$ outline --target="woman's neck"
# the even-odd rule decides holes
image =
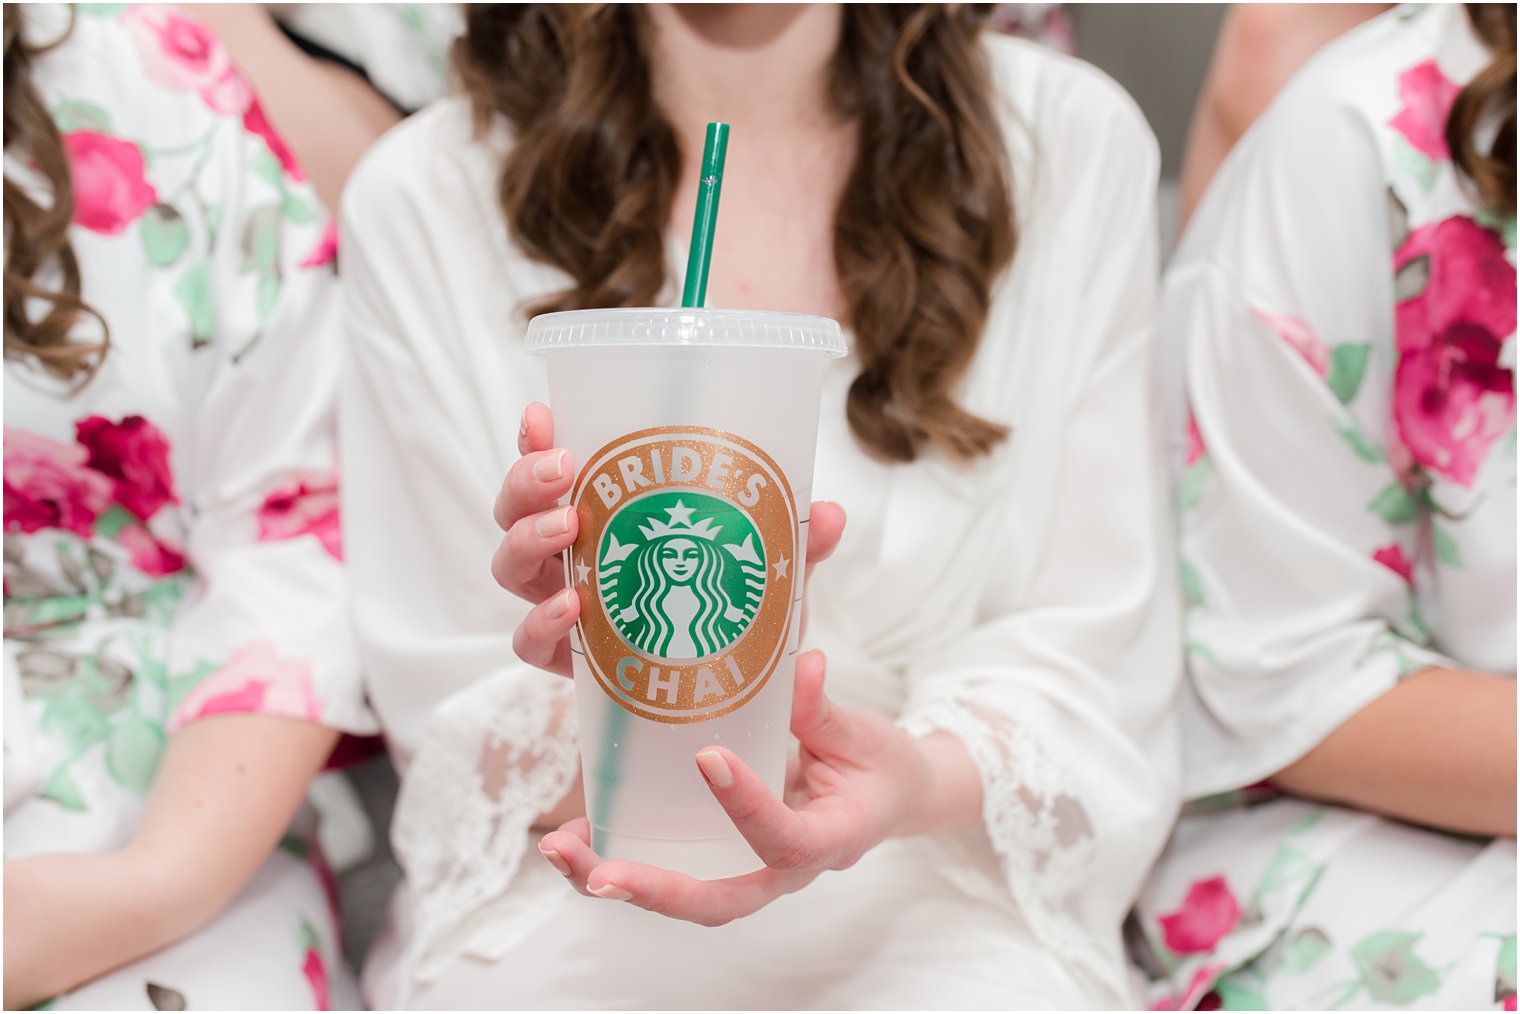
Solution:
[[[829,73],[842,25],[841,8],[835,5],[712,4],[653,5],[648,8],[651,80],[654,96],[689,151],[693,140],[699,153],[706,122],[719,119],[752,136],[782,135],[831,125],[835,120],[829,106]]]
[[[647,9],[651,84],[657,102],[674,129],[682,152],[682,164],[671,213],[670,230],[680,238],[690,235],[706,123],[719,119],[733,126],[723,188],[722,223],[714,240],[707,305],[820,313],[844,319],[848,309],[839,290],[834,259],[834,227],[838,204],[856,150],[855,124],[830,108],[830,66],[843,29],[840,6],[711,5],[655,6]]]

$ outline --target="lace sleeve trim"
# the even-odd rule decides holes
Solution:
[[[453,957],[470,949],[469,919],[484,906],[502,897],[517,874],[526,835],[535,818],[558,803],[573,784],[578,771],[577,720],[571,681],[534,670],[490,676],[444,702],[430,719],[423,741],[405,775],[398,799],[392,838],[397,857],[404,869],[413,917],[413,933],[403,977],[431,981]]]
[[[906,714],[900,724],[915,737],[941,730],[960,738],[980,772],[983,785],[983,817],[987,835],[1001,862],[1008,888],[1032,931],[1051,950],[1108,990],[1110,1004],[1127,1007],[1131,1002],[1119,957],[1110,954],[1087,924],[1085,902],[1111,820],[1128,807],[1097,795],[1061,758],[1060,752],[1039,735],[1038,707],[1021,698],[1017,709],[1019,717],[967,694],[942,693]]]

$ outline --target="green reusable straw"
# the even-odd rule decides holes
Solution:
[[[699,186],[682,301],[683,308],[700,308],[704,305],[729,131],[727,123],[709,122],[706,131]],[[597,840],[596,828],[610,823],[618,787],[623,778],[613,757],[617,744],[627,732],[628,712],[620,707],[612,710],[603,737],[602,761],[592,775],[601,786],[596,813],[591,814],[593,827],[593,850],[602,851],[603,843]]]
[[[704,305],[729,132],[729,124],[711,121],[707,126],[697,200],[682,301],[682,307],[699,308]]]

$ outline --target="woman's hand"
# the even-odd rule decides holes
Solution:
[[[526,409],[517,440],[521,457],[510,469],[496,499],[494,515],[505,534],[493,558],[492,572],[500,586],[536,605],[514,633],[514,650],[527,663],[564,676],[571,674],[568,634],[578,618],[579,596],[565,586],[562,553],[575,541],[579,521],[572,507],[557,505],[574,483],[574,464],[566,450],[553,447],[553,420],[547,407],[536,402]],[[807,553],[807,573],[837,547],[845,522],[844,510],[834,503],[816,502],[812,506]]]
[[[681,874],[630,861],[601,861],[590,847],[590,826],[585,817],[571,821],[540,840],[542,855],[582,894],[628,903],[674,918],[714,927],[754,912],[777,898],[804,887],[824,871],[846,869],[888,836],[923,832],[948,823],[965,823],[980,819],[980,782],[960,742],[946,735],[913,739],[883,715],[865,709],[838,707],[823,694],[825,659],[816,651],[798,657],[791,728],[802,748],[789,770],[785,801],[777,798],[733,752],[718,746],[704,747],[694,759],[714,795],[766,867],[754,873],[724,880],[700,881]]]

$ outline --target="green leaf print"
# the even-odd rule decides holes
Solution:
[[[1343,344],[1335,347],[1332,351],[1329,366],[1327,383],[1338,400],[1344,405],[1349,405],[1354,399],[1362,382],[1371,348],[1369,344]]]
[[[41,725],[44,732],[56,741],[64,752],[70,755],[78,755],[109,736],[109,726],[104,716],[85,697],[82,686],[76,683],[66,692],[60,693],[49,699],[42,714]]]
[[[1410,612],[1406,626],[1408,630],[1400,629],[1400,634],[1415,645],[1429,645],[1432,640],[1430,630],[1424,619],[1417,599],[1411,597]],[[1427,659],[1421,659],[1413,664],[1401,656],[1401,678],[1410,672],[1410,666],[1427,667],[1433,663]]]
[[[1210,474],[1211,468],[1210,459],[1202,457],[1186,470],[1181,485],[1179,496],[1181,510],[1193,510],[1200,500]]]
[[[1348,422],[1338,428],[1339,435],[1350,445],[1353,452],[1362,461],[1373,464],[1381,463],[1385,460],[1383,451],[1363,434],[1358,426],[1353,422]]]
[[[1184,594],[1185,605],[1189,607],[1201,605],[1205,602],[1202,581],[1195,568],[1185,560],[1180,563],[1181,586]]]
[[[210,262],[202,261],[187,271],[174,288],[173,293],[187,315],[191,326],[193,347],[198,347],[211,342],[215,329],[215,298]]]
[[[220,231],[223,214],[223,206],[217,202],[205,206],[204,213],[207,225],[208,241],[208,246],[214,246],[216,238]]]
[[[277,156],[270,151],[267,145],[261,144],[252,159],[251,168],[255,175],[278,189],[283,193],[284,189],[283,169]]]
[[[1327,935],[1321,929],[1314,927],[1307,927],[1296,934],[1284,953],[1281,965],[1282,971],[1288,974],[1299,975],[1311,969],[1333,949]]]
[[[70,811],[81,812],[86,809],[86,803],[66,763],[59,766],[48,780],[41,793],[42,798],[49,799]]]
[[[1372,502],[1368,505],[1368,509],[1380,516],[1388,524],[1405,524],[1415,520],[1418,512],[1416,502],[1405,487],[1395,481],[1384,488]]]
[[[1507,249],[1514,249],[1516,245],[1516,216],[1498,213],[1492,210],[1485,209],[1475,215],[1475,222],[1499,234]]]
[[[1374,1000],[1380,1003],[1405,1004],[1436,991],[1440,985],[1439,974],[1413,953],[1413,948],[1423,934],[1388,930],[1375,933],[1357,942],[1350,950],[1351,960],[1360,973],[1362,983]]]
[[[1306,853],[1292,845],[1285,842],[1279,844],[1251,897],[1253,904],[1258,903],[1269,895],[1295,888],[1300,889],[1296,897],[1301,897],[1317,880],[1322,868]]]
[[[1235,1010],[1266,1011],[1272,1009],[1262,994],[1243,985],[1234,982],[1227,976],[1216,984],[1215,989],[1219,996],[1222,1010]]]
[[[394,9],[395,13],[407,29],[418,34],[424,33],[425,27],[421,13],[417,10],[415,5],[409,4],[397,4]]]
[[[294,195],[285,193],[282,203],[282,210],[286,219],[293,223],[300,224],[309,224],[319,221],[322,216],[321,212],[318,208]]]
[[[1442,565],[1455,569],[1463,568],[1463,562],[1460,548],[1456,540],[1446,528],[1432,524],[1432,533],[1434,545],[1437,558]]]
[[[186,573],[182,572],[152,583],[143,593],[145,612],[148,617],[165,622],[176,614],[185,596],[190,579]]]
[[[149,263],[155,267],[167,267],[177,262],[188,248],[190,241],[189,230],[182,215],[170,205],[159,203],[152,207],[142,216],[140,228],[141,241]]]
[[[172,676],[168,678],[165,692],[167,700],[168,714],[174,714],[185,696],[218,668],[214,663],[202,659],[190,673],[184,675]]]
[[[280,275],[277,271],[271,270],[263,273],[259,279],[258,300],[258,311],[260,322],[265,323],[277,302],[282,282]]]
[[[295,834],[285,833],[278,843],[277,848],[303,861],[307,859],[310,851],[306,840]]]
[[[99,106],[85,101],[67,100],[59,103],[53,108],[53,117],[61,134],[79,131],[90,131],[110,134],[110,119],[108,113]]]
[[[297,934],[297,941],[302,953],[314,951],[321,953],[321,938],[314,926],[308,920],[303,918]]]
[[[281,233],[281,211],[278,205],[267,205],[253,210],[245,224],[241,241],[243,256],[241,268],[244,273],[253,271],[266,272],[275,267],[279,257]]]
[[[1328,808],[1322,806],[1316,808],[1290,827],[1286,833],[1290,836],[1302,835],[1313,829],[1321,823],[1329,812]]]
[[[106,761],[108,770],[114,779],[125,788],[140,794],[145,794],[153,779],[164,745],[164,735],[158,727],[144,719],[135,716],[120,723],[113,729],[107,746]]]
[[[135,517],[119,505],[114,504],[96,520],[96,533],[106,538],[115,540],[122,529],[136,521]]]
[[[1516,936],[1512,934],[1505,936],[1494,934],[1483,934],[1483,938],[1490,938],[1498,940],[1500,944],[1495,963],[1493,999],[1496,1004],[1502,1003],[1517,992],[1516,958]],[[1483,844],[1481,840],[1476,844]]]
[[[97,601],[95,596],[86,594],[75,596],[62,596],[46,599],[42,599],[28,605],[20,614],[20,625],[24,627],[37,628],[54,626],[83,619],[92,604]]]
[[[1396,135],[1393,143],[1392,160],[1395,170],[1412,179],[1421,190],[1428,193],[1433,189],[1441,169],[1440,165],[1416,149],[1401,135]]]

